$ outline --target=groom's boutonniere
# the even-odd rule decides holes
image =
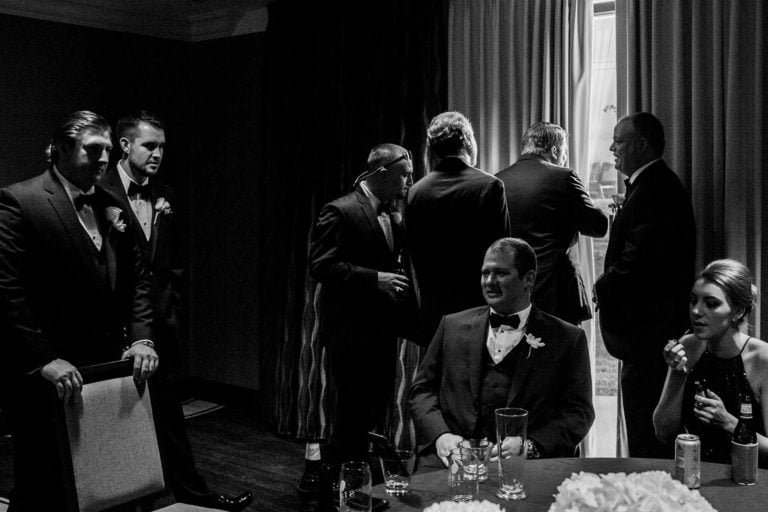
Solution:
[[[536,337],[530,333],[526,333],[525,338],[526,341],[529,345],[529,350],[527,358],[529,358],[533,349],[537,349],[541,347],[545,346],[545,343],[541,342],[541,338]]]
[[[113,228],[120,232],[124,232],[126,228],[126,225],[122,217],[123,210],[117,207],[111,206],[106,208],[105,215],[107,219],[111,224]]]
[[[155,212],[155,216],[154,223],[156,223],[160,215],[168,215],[172,214],[172,209],[170,203],[163,197],[158,197],[156,201],[154,206]]]

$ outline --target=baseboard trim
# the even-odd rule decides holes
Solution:
[[[259,410],[261,403],[259,391],[229,384],[221,383],[198,377],[188,377],[183,380],[184,398],[192,398],[217,403],[225,406],[255,410]]]

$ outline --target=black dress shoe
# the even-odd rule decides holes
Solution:
[[[236,497],[229,497],[218,494],[213,494],[208,497],[202,505],[210,508],[214,508],[230,512],[239,512],[243,510],[252,502],[254,497],[252,492],[245,492]]]

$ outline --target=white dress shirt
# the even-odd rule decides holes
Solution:
[[[394,239],[390,215],[387,211],[383,211],[377,215],[377,219],[382,229],[390,249],[394,250]],[[360,184],[363,191],[370,201],[373,208],[374,212],[378,212],[381,204],[381,202],[369,189],[366,182],[362,181]]]
[[[75,206],[75,199],[82,195],[92,195],[95,191],[94,185],[87,191],[82,191],[79,187],[72,183],[59,172],[55,164],[53,164],[53,171],[62,184],[78,217],[79,222],[87,234],[98,251],[102,249],[103,239],[98,227],[98,223],[91,205],[84,205],[78,210]]]
[[[494,363],[498,365],[520,341],[524,335],[531,309],[530,303],[527,308],[515,313],[519,318],[518,328],[512,329],[507,326],[501,326],[495,329],[491,327],[489,322],[486,345],[489,353]],[[498,314],[493,308],[489,308],[491,313]],[[511,315],[501,315],[505,317]]]
[[[128,196],[130,205],[140,225],[147,241],[151,236],[152,219],[153,211],[151,201],[151,197],[145,197],[136,193],[132,196]],[[147,178],[141,183],[136,182],[133,178],[129,176],[123,168],[122,161],[117,163],[117,168],[122,184],[127,196],[130,185],[132,182],[142,186],[148,184],[150,178]]]

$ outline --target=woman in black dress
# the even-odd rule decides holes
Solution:
[[[711,462],[730,463],[730,438],[737,424],[741,400],[751,400],[753,415],[753,427],[757,433],[761,466],[768,464],[768,440],[765,436],[768,416],[768,344],[749,335],[744,328],[748,316],[757,300],[758,294],[748,269],[739,262],[729,259],[712,261],[698,276],[692,289],[689,308],[692,334],[687,333],[678,340],[671,340],[664,348],[664,358],[669,367],[663,391],[653,417],[657,437],[663,441],[673,440],[678,433],[685,432],[700,435],[702,460]]]

